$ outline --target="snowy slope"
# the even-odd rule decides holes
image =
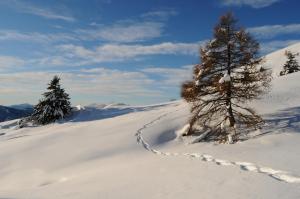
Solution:
[[[300,43],[298,43],[277,51],[265,56],[265,64],[264,64],[267,68],[271,68],[273,72],[273,76],[272,87],[271,92],[260,101],[255,103],[254,107],[259,107],[259,111],[262,113],[271,113],[278,110],[287,108],[300,106],[299,100],[300,96],[299,72],[291,74],[284,76],[279,76],[280,71],[282,70],[283,66],[287,59],[285,55],[284,55],[286,50],[290,51],[294,53],[300,53]],[[300,65],[300,56],[296,57]]]
[[[189,114],[189,107],[184,101],[179,101],[156,105],[135,107],[124,105],[96,106],[88,107],[79,111],[67,122],[48,125],[43,127],[27,128],[17,130],[11,129],[9,124],[13,122],[0,123],[8,128],[0,129],[0,169],[0,198],[33,199],[97,199],[101,198],[116,199],[122,198],[139,199],[143,198],[148,199],[204,198],[209,199],[255,199],[259,198],[282,199],[300,199],[300,91],[299,84],[300,72],[282,77],[274,77],[272,91],[262,99],[251,104],[262,114],[267,121],[263,129],[256,133],[253,139],[232,145],[217,145],[213,143],[187,144],[187,140],[176,138],[176,131],[186,124]],[[277,58],[274,54],[270,54],[272,59]]]
[[[300,43],[297,43],[292,45],[274,52],[269,54],[266,56],[265,57],[265,66],[269,68],[272,68],[274,76],[278,76],[283,67],[283,66],[286,61],[287,60],[285,55],[284,55],[287,50],[292,52],[293,53],[299,53],[300,55]],[[300,64],[300,56],[299,56],[296,57],[296,58]]]

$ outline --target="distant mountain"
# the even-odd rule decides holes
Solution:
[[[14,105],[18,108],[15,108],[3,106],[0,105],[0,122],[16,119],[28,116],[32,113],[33,109],[31,105],[31,107],[27,105],[26,106],[20,105]]]
[[[97,103],[94,103],[87,105],[87,107],[98,108],[114,108],[119,107],[128,106],[127,104],[123,103],[113,103],[107,104]]]
[[[23,103],[25,104],[21,104],[11,105],[8,107],[20,110],[32,110],[33,109],[33,105],[27,103]]]

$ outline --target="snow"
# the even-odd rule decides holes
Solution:
[[[226,28],[220,28],[219,30],[222,32],[226,32],[227,31]]]
[[[300,43],[295,43],[297,44],[292,45],[269,54],[265,56],[265,61],[267,62],[263,65],[267,68],[272,68],[273,72],[273,76],[275,77],[279,76],[280,71],[283,69],[283,66],[287,60],[285,53],[287,50],[292,52],[293,53],[300,53]],[[300,62],[300,58],[299,56],[295,56],[299,63]]]
[[[180,137],[187,134],[190,127],[190,124],[187,124],[185,125],[180,129],[175,132],[176,136],[179,137]]]
[[[192,144],[198,143],[204,139],[207,135],[210,131],[211,133],[211,131],[212,130],[208,129],[200,135],[198,136],[189,143]]]
[[[85,107],[81,105],[78,105],[75,107],[77,111],[84,110],[85,110]]]
[[[197,75],[197,79],[198,78],[203,74],[203,69],[200,69]]]
[[[227,83],[225,82],[230,82],[231,80],[231,78],[229,74],[227,73],[226,73],[223,75],[224,76],[220,78],[219,83],[220,84]]]
[[[283,199],[299,199],[300,193],[300,95],[299,72],[280,77],[274,77],[270,93],[261,99],[250,104],[267,120],[263,128],[253,134],[251,139],[231,145],[227,144],[205,143],[189,144],[198,137],[177,137],[187,130],[190,106],[182,101],[178,101],[146,106],[132,106],[117,104],[88,106],[78,109],[69,120],[44,126],[31,127],[14,130],[17,120],[0,123],[0,198],[37,199],[69,198],[76,199],[96,199],[100,198],[111,199],[128,198],[132,199],[151,198],[171,199],[184,198],[233,199],[237,198],[250,199],[262,198]],[[266,63],[270,67],[276,69],[284,57],[279,52],[278,57],[274,54],[269,55]]]

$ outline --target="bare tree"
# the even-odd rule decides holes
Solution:
[[[232,13],[228,13],[221,17],[219,22],[214,29],[214,38],[200,49],[201,64],[194,65],[194,76],[192,81],[185,82],[182,86],[181,96],[192,105],[191,112],[190,127],[186,135],[199,134],[205,132],[198,129],[207,127],[212,130],[203,137],[204,140],[217,140],[223,142],[234,142],[239,139],[240,134],[237,130],[238,127],[243,128],[258,128],[263,122],[262,118],[256,114],[254,110],[246,106],[247,102],[257,98],[268,90],[271,79],[271,74],[269,70],[261,68],[262,58],[259,58],[259,43],[247,32],[244,29],[237,26],[237,22]]]

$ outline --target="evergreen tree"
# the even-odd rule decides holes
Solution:
[[[237,21],[230,12],[221,17],[219,22],[214,29],[214,39],[207,43],[200,51],[201,63],[194,66],[193,76],[193,81],[185,82],[182,86],[181,96],[192,105],[191,112],[190,126],[187,135],[196,134],[202,134],[202,140],[217,140],[223,142],[227,141],[232,143],[238,140],[240,135],[236,127],[258,128],[263,122],[262,118],[256,114],[254,110],[244,105],[249,101],[258,97],[266,91],[271,80],[271,74],[269,70],[263,69],[260,66],[263,60],[258,57],[259,43],[252,38],[250,34],[243,29],[237,26]],[[203,131],[203,128],[207,128],[211,131]]]
[[[34,111],[31,117],[31,119],[35,122],[39,124],[46,124],[51,123],[63,118],[69,114],[71,113],[70,99],[68,94],[64,92],[66,91],[60,87],[60,78],[56,76],[54,76],[54,77],[51,81],[48,86],[48,91],[43,94],[44,98],[34,107]]]
[[[295,54],[289,51],[286,51],[285,54],[288,60],[286,62],[283,67],[283,69],[280,73],[280,76],[285,75],[291,73],[298,72],[300,69],[300,67],[297,60],[296,61],[296,56],[298,56],[298,54]]]

